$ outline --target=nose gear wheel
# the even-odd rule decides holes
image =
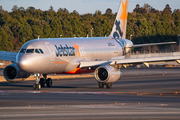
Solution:
[[[36,83],[35,84],[33,84],[33,90],[39,90],[45,86],[46,83],[47,87],[52,87],[52,79],[50,78],[47,79],[47,74],[43,74],[43,76],[44,78],[40,78],[41,75],[38,73],[37,74],[34,74],[35,77],[36,77]],[[39,78],[40,78],[40,79]]]

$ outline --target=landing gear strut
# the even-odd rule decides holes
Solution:
[[[106,83],[106,88],[108,88],[108,89],[112,88],[112,83]]]
[[[98,86],[99,84],[99,88],[104,88],[105,83],[103,83],[99,82]]]
[[[106,85],[106,88],[110,89],[112,87],[112,83],[103,83],[99,82],[99,84],[98,82],[99,88],[104,88],[104,85]]]
[[[35,77],[36,77],[36,83],[35,84],[33,84],[33,90],[39,90],[45,86],[46,83],[47,87],[52,87],[52,79],[50,78],[47,79],[47,74],[43,74],[43,78],[40,78],[40,74],[39,73],[38,74],[34,74]],[[39,79],[40,78],[40,79]]]

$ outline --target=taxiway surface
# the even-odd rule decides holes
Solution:
[[[32,85],[35,81],[29,81],[18,83],[0,82],[0,119],[43,119],[41,120],[48,119],[114,119],[164,119],[180,119],[180,70],[177,68],[173,68],[171,69],[132,69],[122,70],[122,73],[124,73],[124,77],[113,84],[112,89],[99,89],[97,83],[94,78],[83,78],[71,79],[53,80],[53,88],[43,88],[39,91],[32,90]]]

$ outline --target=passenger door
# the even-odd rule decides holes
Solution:
[[[49,42],[47,42],[45,43],[50,53],[50,60],[53,61],[55,60],[55,55],[56,57],[55,51],[52,46]]]

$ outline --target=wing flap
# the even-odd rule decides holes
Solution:
[[[16,61],[16,57],[17,53],[15,52],[14,52],[0,51],[0,59],[3,60],[12,61]]]

